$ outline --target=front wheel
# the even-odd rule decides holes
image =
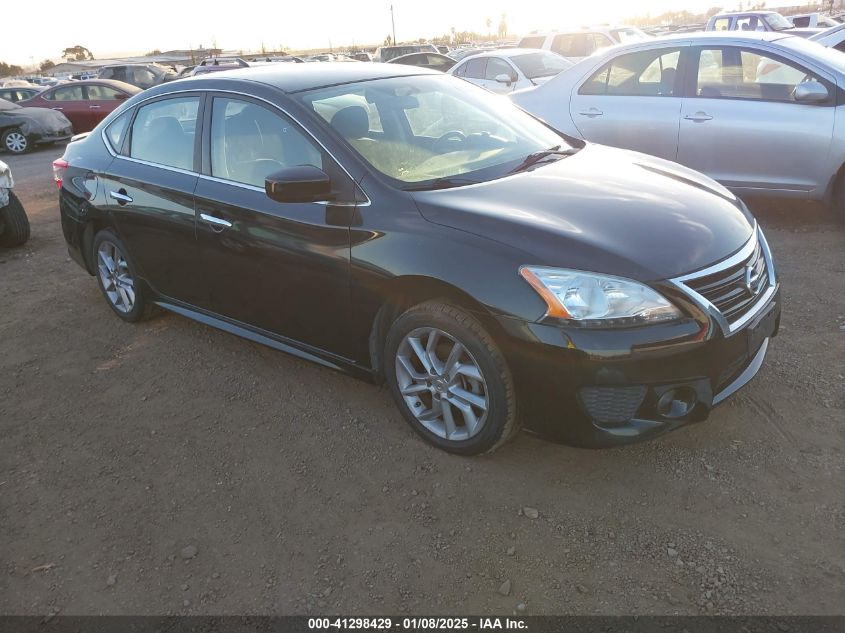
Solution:
[[[431,301],[412,307],[398,318],[391,327],[385,343],[384,371],[391,392],[404,417],[415,431],[432,444],[449,452],[468,455],[478,454],[494,450],[511,438],[519,428],[514,385],[506,360],[491,336],[475,318],[461,308],[446,303]]]
[[[7,206],[0,210],[0,246],[5,247],[15,247],[23,244],[30,238],[30,225],[23,206],[13,192],[9,190],[9,202]]]
[[[5,149],[14,154],[21,154],[26,152],[30,147],[29,139],[23,133],[19,128],[12,128],[5,131],[0,138],[0,144]]]

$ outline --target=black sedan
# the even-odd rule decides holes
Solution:
[[[33,107],[24,107],[0,98],[0,148],[12,153],[18,154],[26,152],[36,144],[51,143],[70,139],[72,135],[72,127],[70,122],[61,112]]]
[[[743,202],[709,178],[664,160],[569,139],[486,91],[433,71],[381,64],[292,64],[240,70],[162,85],[131,98],[84,139],[72,142],[55,165],[64,235],[72,257],[96,279],[111,310],[124,321],[141,321],[157,306],[318,363],[387,385],[404,417],[421,436],[442,449],[466,455],[492,450],[523,426],[559,440],[586,446],[618,445],[697,421],[756,375],[780,322],[779,286],[765,237]]]

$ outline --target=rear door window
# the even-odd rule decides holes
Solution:
[[[71,85],[58,88],[51,93],[45,96],[46,99],[57,101],[80,101],[84,100],[83,87],[78,85]]]
[[[630,96],[674,96],[677,77],[677,70],[680,58],[680,49],[658,49],[656,50],[642,51],[618,56],[595,73],[579,88],[579,94],[586,95]]]
[[[161,165],[193,171],[196,126],[199,103],[199,97],[182,97],[157,101],[139,108],[131,130],[130,157]]]

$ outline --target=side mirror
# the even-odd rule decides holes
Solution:
[[[496,76],[495,79],[498,83],[509,84],[516,82],[516,78],[508,74],[503,73]]]
[[[117,92],[116,91],[115,96],[114,95],[115,100],[126,100],[129,96],[123,93]]]
[[[821,103],[827,101],[830,95],[826,86],[819,82],[813,81],[807,81],[797,85],[794,90],[793,95],[796,102],[807,103]]]
[[[311,165],[298,166],[285,168],[267,176],[265,180],[265,191],[268,197],[276,201],[285,203],[302,202],[323,202],[331,199],[331,184],[329,176],[319,168]]]

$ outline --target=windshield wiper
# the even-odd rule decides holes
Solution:
[[[442,177],[415,185],[406,186],[402,188],[405,191],[422,191],[444,189],[462,186],[472,184],[476,184],[480,181],[464,178]]]
[[[578,152],[581,148],[575,148],[561,149],[559,145],[548,149],[535,152],[529,155],[516,167],[508,173],[514,173],[525,170],[545,159],[551,156],[559,155],[560,156],[570,156]]]

